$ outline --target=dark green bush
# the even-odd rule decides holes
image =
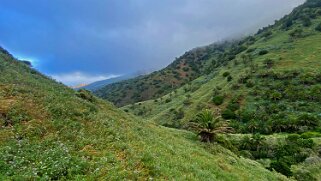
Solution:
[[[212,100],[215,105],[221,105],[224,101],[224,97],[222,96],[214,96]]]
[[[226,77],[230,75],[230,73],[229,72],[225,72],[222,74],[224,78],[225,77]]]
[[[293,172],[292,174],[291,168],[291,164],[282,159],[282,160],[275,161],[271,163],[270,168],[270,169],[274,169],[274,170],[283,174],[287,176],[292,176]]]
[[[269,51],[267,50],[261,50],[261,52],[260,50],[258,54],[260,55],[264,55],[269,53]]]
[[[249,79],[246,83],[246,87],[250,88],[254,87],[255,84],[254,81],[250,80]]]
[[[227,120],[230,119],[235,119],[236,118],[236,114],[231,110],[229,109],[225,109],[222,113],[222,117]]]
[[[233,80],[233,78],[230,74],[227,78],[228,83],[229,82]]]
[[[227,109],[232,110],[230,111],[235,111],[241,108],[240,107],[240,106],[238,102],[232,102],[228,104]]]
[[[188,67],[184,67],[183,70],[183,71],[188,72],[189,70],[189,68]]]
[[[321,23],[320,23],[316,26],[315,30],[321,32]]]

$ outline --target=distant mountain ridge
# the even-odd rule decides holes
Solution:
[[[120,76],[113,78],[103,80],[94,82],[89,84],[84,85],[79,87],[76,87],[76,89],[85,89],[91,91],[95,91],[108,85],[119,82],[130,79],[137,77],[141,75],[144,75],[144,73],[134,73],[132,74],[128,74]]]
[[[230,47],[231,44],[226,42],[192,49],[180,57],[175,59],[172,63],[165,68],[146,75],[137,77],[132,79],[109,84],[94,91],[94,94],[113,103],[118,106],[122,106],[137,102],[158,98],[169,93],[174,90],[188,83],[209,71],[213,65],[211,61],[221,55],[226,48]]]

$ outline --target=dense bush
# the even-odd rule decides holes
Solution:
[[[302,36],[303,30],[301,28],[297,28],[293,30],[288,34],[293,38],[301,38]]]
[[[226,77],[230,75],[230,73],[229,72],[225,72],[222,74],[224,78],[225,77]]]
[[[269,53],[269,51],[267,50],[260,50],[258,54],[260,55],[264,55]]]
[[[320,23],[316,26],[315,30],[321,32],[321,23]]]
[[[289,136],[282,142],[274,143],[272,144],[264,137],[258,134],[255,134],[250,137],[248,136],[243,137],[239,142],[234,143],[237,147],[240,154],[247,155],[248,158],[259,160],[260,159],[271,159],[272,161],[268,167],[287,176],[292,176],[293,174],[291,168],[292,165],[300,163],[304,161],[308,157],[308,153],[314,145],[313,141],[309,139],[303,139],[298,135],[294,134]]]
[[[228,77],[227,75],[227,81],[229,82],[233,80],[233,78],[230,74]]]
[[[236,114],[231,110],[229,109],[225,109],[222,113],[222,117],[227,120],[231,119],[235,119],[236,118]]]
[[[224,101],[224,97],[222,96],[214,96],[212,100],[215,105],[221,105]]]
[[[165,101],[165,103],[168,103],[172,101],[172,99],[171,98],[167,98]]]

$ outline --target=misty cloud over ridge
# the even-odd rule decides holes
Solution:
[[[232,36],[243,35],[254,32],[259,28],[273,22],[288,13],[296,6],[304,2],[304,0],[163,0],[159,1],[153,0],[129,0],[125,1],[113,0],[57,0],[53,1],[33,0],[2,0],[0,8],[0,44],[16,55],[23,57],[35,57],[37,61],[37,67],[40,71],[52,75],[71,75],[75,72],[80,72],[84,75],[95,75],[93,77],[99,77],[107,74],[116,75],[129,73],[144,69],[157,69],[168,65],[173,59],[186,51],[195,47],[212,43]]]

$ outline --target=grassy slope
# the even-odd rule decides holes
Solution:
[[[95,179],[120,180],[124,179],[139,180],[147,180],[151,178],[164,179],[207,180],[286,180],[286,178],[265,169],[259,164],[253,161],[235,156],[234,154],[218,145],[204,145],[196,141],[196,137],[193,133],[165,128],[143,121],[129,115],[109,104],[92,97],[86,93],[78,93],[41,75],[20,62],[16,61],[2,50],[0,54],[0,119],[1,123],[0,134],[0,176],[1,180],[41,178],[46,179]]]
[[[143,111],[142,117],[155,121],[160,124],[175,126],[176,122],[180,122],[176,124],[182,124],[193,119],[195,115],[200,109],[207,108],[211,108],[219,113],[224,110],[230,100],[236,96],[241,95],[240,103],[242,108],[254,109],[257,102],[254,96],[249,94],[253,89],[238,83],[238,79],[251,71],[250,66],[241,63],[241,54],[249,54],[244,51],[237,56],[234,60],[228,63],[228,65],[219,67],[209,75],[202,76],[190,83],[199,89],[191,92],[183,90],[188,86],[182,87],[175,92],[173,92],[156,101],[152,100],[126,106],[123,109],[139,116]],[[321,21],[320,15],[318,18],[312,20],[312,24],[309,28],[303,27],[298,23],[293,25],[291,30],[280,30],[280,25],[276,25],[271,28],[272,35],[267,38],[260,35],[254,36],[256,42],[248,47],[248,49],[256,49],[251,54],[253,58],[253,62],[258,66],[258,70],[251,79],[260,87],[260,81],[264,80],[257,77],[258,74],[266,71],[263,62],[266,59],[271,59],[275,62],[273,68],[267,71],[273,71],[275,74],[287,71],[296,70],[302,73],[306,73],[317,74],[321,72],[321,50],[320,46],[321,38],[321,33],[314,30]],[[220,87],[225,99],[223,104],[219,106],[214,105],[212,101],[213,91],[216,87]],[[300,26],[304,31],[305,37],[299,38],[292,40],[288,33]],[[175,120],[173,111],[182,109],[185,117],[180,120]],[[221,75],[225,72],[229,72],[234,79],[230,82],[226,81],[226,78]],[[258,55],[258,50],[269,50],[268,54],[262,56]],[[321,105],[316,102],[314,112],[321,112]],[[237,85],[241,88],[234,89],[232,85]],[[165,99],[170,99],[171,101],[166,103]],[[189,100],[189,104],[183,103]],[[239,62],[235,66],[235,61]],[[189,95],[191,98],[187,98]]]

